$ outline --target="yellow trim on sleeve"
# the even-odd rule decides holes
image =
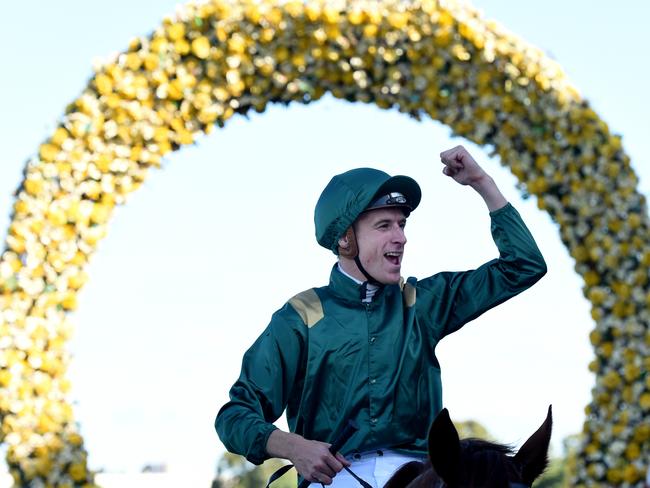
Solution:
[[[320,299],[313,288],[298,294],[289,300],[289,303],[299,315],[305,324],[310,328],[320,321],[324,316],[323,308]]]

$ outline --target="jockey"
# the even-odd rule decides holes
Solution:
[[[421,280],[401,278],[400,272],[406,241],[404,229],[407,217],[418,207],[421,195],[419,184],[407,176],[392,176],[372,168],[355,169],[333,177],[320,196],[314,212],[317,242],[338,256],[327,286],[309,289],[291,298],[272,318],[270,324],[244,355],[240,377],[230,391],[230,401],[220,409],[214,425],[227,450],[243,455],[256,465],[273,456],[290,460],[304,479],[340,488],[360,486],[343,468],[351,465],[354,472],[373,486],[381,487],[396,468],[408,461],[427,457],[427,428],[443,406],[440,367],[434,351],[439,340],[493,307],[529,288],[547,272],[543,257],[517,211],[505,199],[493,180],[461,145],[441,153],[443,173],[463,185],[469,185],[484,199],[490,213],[492,235],[500,255],[477,269],[463,272],[442,272]],[[354,419],[360,427],[334,456],[327,449],[349,419]],[[289,432],[284,432],[272,424],[286,411]]]

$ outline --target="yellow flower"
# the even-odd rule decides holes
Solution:
[[[310,21],[315,23],[319,18],[321,14],[321,5],[316,2],[307,2],[305,6],[305,13],[307,17]]]
[[[52,144],[46,143],[40,146],[39,152],[40,158],[44,161],[49,162],[53,162],[59,154],[60,150],[57,146]]]
[[[67,283],[68,287],[74,290],[78,290],[86,283],[88,279],[88,275],[84,271],[80,271],[74,274],[73,274],[68,277],[68,281]]]
[[[273,26],[279,26],[280,22],[281,22],[283,17],[282,12],[279,8],[272,8],[267,10],[264,15],[265,19]]]
[[[76,433],[71,433],[67,435],[67,440],[71,445],[76,446],[81,446],[82,443],[82,439],[80,435]]]
[[[39,432],[45,433],[52,432],[56,432],[60,427],[57,423],[52,420],[48,415],[43,414],[38,417],[38,428]]]
[[[322,11],[323,18],[327,23],[334,24],[338,23],[339,17],[339,11],[335,8],[327,4]]]
[[[634,433],[634,437],[633,437],[636,442],[641,443],[645,442],[650,439],[650,424],[646,422],[636,427]]]
[[[597,443],[593,442],[589,444],[588,444],[585,449],[585,453],[591,455],[599,451],[600,447],[601,446]]]
[[[191,49],[191,46],[189,42],[185,39],[180,39],[174,42],[174,49],[177,54],[181,55],[185,55],[189,53]]]
[[[408,14],[404,12],[391,12],[388,16],[388,22],[393,28],[401,30],[407,25],[408,21]]]
[[[615,371],[611,371],[603,376],[603,383],[607,388],[612,389],[618,387],[621,383],[621,378],[619,374]]]
[[[192,41],[191,46],[192,51],[194,55],[201,59],[205,59],[209,56],[210,52],[210,43],[208,39],[204,36],[200,36]]]
[[[99,73],[95,78],[95,84],[99,93],[103,95],[106,95],[111,93],[113,89],[113,80],[107,74]]]
[[[294,0],[288,0],[284,5],[284,9],[291,17],[295,18],[299,17],[303,14],[304,4],[302,1]]]
[[[595,305],[599,305],[603,303],[606,297],[607,299],[607,294],[605,290],[601,288],[591,288],[588,293],[588,297],[591,302]]]
[[[642,394],[640,398],[639,403],[640,407],[645,411],[650,410],[650,393],[645,392],[647,393]]]
[[[589,257],[589,253],[587,249],[583,246],[576,246],[571,249],[571,254],[574,258],[577,261],[582,262],[586,261]]]
[[[51,207],[47,209],[46,214],[47,219],[52,225],[57,226],[61,226],[67,222],[67,218],[66,213],[62,208],[58,207],[51,206]]]
[[[366,24],[363,29],[363,33],[364,37],[369,38],[374,38],[377,36],[379,29],[377,25],[373,24]]]
[[[601,308],[597,307],[593,307],[590,313],[592,317],[595,322],[599,322],[602,318],[603,316],[603,312]]]
[[[612,342],[606,342],[601,345],[600,350],[602,356],[606,358],[610,358],[612,356],[614,348]]]
[[[0,369],[0,387],[6,387],[10,384],[12,376],[8,369]]]
[[[641,373],[641,368],[633,364],[627,364],[624,368],[624,373],[625,379],[629,382],[631,382],[637,378]]]
[[[69,473],[71,477],[74,481],[78,482],[82,481],[86,479],[88,474],[84,463],[80,462],[76,462],[71,464],[69,468]]]
[[[182,39],[185,35],[185,25],[179,22],[175,22],[167,26],[167,35],[171,40],[176,41]]]
[[[607,481],[612,484],[619,484],[621,481],[623,476],[619,469],[611,468],[607,470],[606,478],[607,476]]]
[[[624,481],[631,484],[635,483],[641,479],[642,479],[642,473],[637,469],[635,465],[629,464],[623,469],[623,477]]]
[[[27,193],[33,196],[39,196],[43,192],[44,188],[44,182],[40,179],[32,178],[28,177],[24,182],[24,186]]]
[[[69,136],[69,135],[66,129],[62,127],[58,127],[53,135],[51,139],[52,142],[58,146],[61,147],[62,145],[66,140]]]
[[[365,17],[364,13],[361,9],[355,8],[354,8],[348,12],[348,18],[349,22],[353,25],[359,25],[363,24]]]
[[[146,70],[151,72],[152,71],[153,71],[158,67],[160,58],[159,57],[159,56],[153,53],[149,53],[144,56],[144,65]]]
[[[90,215],[90,219],[92,223],[98,224],[102,224],[108,221],[111,214],[112,206],[101,203],[97,203],[92,206],[92,210]]]
[[[125,63],[128,68],[133,71],[138,70],[142,66],[143,62],[143,58],[137,53],[128,53],[125,58]]]
[[[77,297],[75,293],[73,292],[70,292],[66,293],[62,301],[61,302],[61,306],[62,306],[64,310],[69,310],[67,311],[75,310],[77,307]]]
[[[591,343],[595,346],[601,343],[602,339],[602,337],[599,331],[595,330],[592,330],[589,335]]]
[[[633,302],[625,301],[617,301],[614,305],[612,310],[615,316],[619,318],[624,318],[633,315],[635,312],[635,306]]]
[[[626,458],[630,461],[633,461],[637,459],[640,455],[640,449],[639,445],[633,442],[626,447],[625,454]]]
[[[625,388],[624,386],[622,393],[622,400],[628,403],[632,403],[634,400],[634,394],[633,390],[630,386],[626,386]]]

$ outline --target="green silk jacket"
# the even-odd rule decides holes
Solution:
[[[434,352],[438,341],[488,310],[528,288],[546,273],[545,262],[529,231],[514,208],[508,205],[491,213],[491,233],[501,256],[474,270],[459,272],[442,272],[422,280],[410,278],[403,284],[384,286],[367,305],[360,301],[360,286],[334,267],[328,286],[308,290],[297,295],[274,314],[269,325],[244,356],[240,377],[230,391],[230,401],[221,408],[215,422],[218,434],[228,450],[245,456],[251,462],[259,464],[269,457],[265,449],[268,437],[276,427],[272,423],[280,417],[285,409],[290,430],[307,438],[331,443],[350,418],[356,420],[360,428],[341,449],[343,454],[381,448],[425,454],[428,428],[443,406],[440,366]]]

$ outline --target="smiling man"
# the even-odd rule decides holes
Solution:
[[[271,456],[290,460],[306,480],[342,488],[360,485],[343,467],[348,467],[372,486],[379,488],[401,464],[426,456],[428,427],[443,406],[440,368],[434,349],[441,339],[493,307],[527,289],[546,273],[546,265],[531,235],[515,209],[505,199],[494,182],[461,145],[440,154],[444,174],[478,192],[490,210],[492,235],[500,256],[472,271],[442,272],[421,280],[400,278],[406,242],[405,221],[421,202],[420,186],[408,176],[392,176],[372,168],[355,169],[333,177],[321,195],[314,211],[317,243],[338,255],[327,286],[310,289],[295,296],[274,314],[268,327],[244,355],[241,375],[230,391],[230,400],[218,413],[215,426],[226,448],[258,464]],[[356,420],[360,427],[335,456],[327,449],[350,418]],[[272,425],[286,409],[289,432],[284,432]]]

